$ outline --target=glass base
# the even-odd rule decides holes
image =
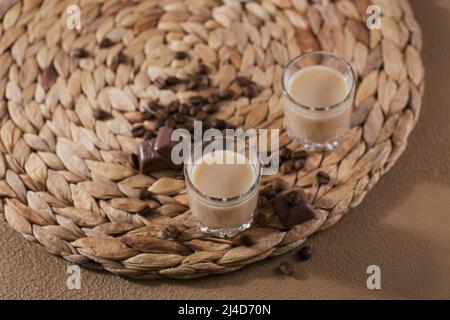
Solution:
[[[244,224],[239,227],[232,228],[228,228],[212,229],[205,226],[201,226],[200,229],[202,232],[207,233],[223,238],[231,237],[236,234],[244,230],[248,229],[251,225],[251,223],[248,223]]]
[[[334,149],[338,146],[340,138],[328,142],[326,143],[315,143],[306,139],[302,138],[295,137],[287,127],[287,132],[289,137],[293,140],[294,140],[300,145],[307,151],[311,152],[322,151],[330,151]]]

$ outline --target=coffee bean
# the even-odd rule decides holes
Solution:
[[[268,200],[265,196],[261,195],[258,198],[258,207],[264,207],[268,204]]]
[[[256,224],[261,226],[266,224],[266,218],[264,214],[260,212],[256,212],[254,215],[253,219],[255,223]]]
[[[265,188],[259,193],[268,199],[270,200],[274,198],[276,195],[276,193],[273,188],[269,186]]]
[[[291,206],[295,206],[299,204],[300,204],[301,198],[298,192],[294,191],[292,191],[287,194],[285,199],[288,205]]]
[[[177,100],[172,102],[168,105],[167,109],[169,113],[176,113],[178,111],[180,103]]]
[[[212,104],[208,104],[204,106],[203,106],[202,110],[207,113],[210,114],[214,113],[219,110],[218,109],[217,105]]]
[[[165,85],[168,86],[175,86],[183,82],[182,81],[182,80],[174,76],[169,76],[165,81]]]
[[[300,170],[304,169],[306,162],[306,160],[304,159],[297,159],[299,160],[295,160],[294,165],[295,170],[299,171]]]
[[[166,120],[168,117],[167,111],[163,109],[160,109],[156,111],[155,115],[156,119],[161,120]]]
[[[294,269],[291,263],[286,261],[280,264],[278,269],[279,269],[280,272],[286,275],[290,276],[294,274]]]
[[[154,81],[153,83],[157,88],[162,89],[166,86],[166,81],[165,79],[161,77],[157,77]]]
[[[298,251],[298,257],[304,261],[305,261],[309,260],[312,254],[312,248],[311,248],[307,246],[304,247]]]
[[[142,189],[139,193],[139,199],[142,200],[147,200],[152,198],[152,193],[148,191],[148,190],[144,188],[145,189]]]
[[[145,132],[145,128],[141,125],[139,125],[134,127],[133,127],[131,131],[133,137],[139,137],[143,136]]]
[[[219,97],[226,100],[231,99],[235,96],[235,92],[231,89],[226,89],[228,90],[225,90],[219,93]]]
[[[225,121],[223,120],[217,119],[213,119],[210,124],[212,128],[217,128],[215,129],[221,130],[225,129],[227,126]]]
[[[148,111],[144,111],[143,113],[142,111],[143,120],[151,120],[155,119],[155,118],[154,114]]]
[[[149,140],[155,137],[156,137],[156,135],[154,131],[146,131],[144,135],[143,134],[143,139],[145,140]]]
[[[95,109],[93,115],[96,120],[105,121],[103,120],[108,120],[112,118],[111,114],[101,109]]]
[[[175,114],[174,113],[173,118],[177,124],[181,124],[186,122],[187,118],[184,116],[180,114]]]
[[[165,122],[165,126],[171,128],[175,128],[177,123],[176,122],[173,118],[168,118],[170,119],[166,119]]]
[[[75,58],[86,58],[90,56],[90,53],[84,49],[83,48],[79,48],[74,50],[72,56]]]
[[[206,112],[202,111],[201,110],[198,114],[197,112],[196,118],[195,116],[196,120],[202,121],[206,119],[208,115]]]
[[[291,162],[286,162],[281,165],[280,169],[283,174],[290,174],[292,172],[293,168],[293,163]]]
[[[208,102],[207,98],[206,98],[202,96],[193,96],[189,98],[189,103],[193,105],[203,105],[207,103]]]
[[[287,186],[287,184],[284,180],[280,178],[276,178],[272,183],[273,190],[277,193],[282,192]]]
[[[130,162],[131,167],[137,170],[138,170],[139,166],[139,163],[137,155],[133,153],[133,154],[130,155],[129,160],[129,164]]]
[[[209,103],[214,104],[220,100],[220,98],[219,93],[215,92],[213,93],[211,93],[208,97],[208,101]]]
[[[176,53],[175,51],[175,59],[179,60],[183,60],[189,58],[189,54],[185,52],[181,51],[177,51]]]
[[[320,183],[318,184],[323,184],[325,185],[329,183],[330,181],[330,177],[327,173],[323,171],[319,171],[316,175],[317,181]]]
[[[144,217],[148,216],[152,211],[152,209],[147,205],[145,205],[141,207],[137,212],[138,215]]]
[[[284,149],[281,149],[279,156],[281,161],[286,161],[290,160],[291,156],[291,150],[287,148],[282,148]]]
[[[200,111],[199,108],[198,108],[194,106],[193,106],[189,108],[189,110],[188,114],[193,117],[197,115],[196,114]]]
[[[239,241],[240,244],[246,246],[246,247],[250,247],[254,245],[255,244],[255,240],[250,235],[246,234],[240,236]]]
[[[160,129],[160,128],[165,126],[165,119],[158,119],[156,123],[155,128],[156,131]]]
[[[160,109],[161,109],[161,106],[155,101],[150,101],[148,104],[148,109],[151,111],[155,113],[156,112]]]
[[[247,78],[242,76],[238,76],[237,78],[236,76],[236,83],[241,86],[246,86],[252,84],[253,82]]]
[[[302,150],[303,151],[296,151],[292,153],[291,157],[294,159],[301,159],[306,160],[308,156],[308,153],[306,151]]]
[[[258,92],[256,85],[249,85],[244,87],[242,92],[244,96],[250,99],[251,99],[257,96]]]
[[[100,42],[99,47],[103,49],[104,48],[108,48],[114,45],[114,44],[109,38],[105,38]]]
[[[168,225],[163,231],[163,237],[167,239],[175,239],[178,237],[179,233],[179,231],[177,227],[173,225]]]

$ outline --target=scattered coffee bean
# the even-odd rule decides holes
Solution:
[[[291,150],[287,148],[283,148],[280,152],[279,156],[281,161],[286,161],[290,160],[291,156]]]
[[[193,96],[189,98],[189,103],[193,105],[203,105],[207,103],[208,102],[207,98],[206,98],[202,96]]]
[[[290,276],[294,274],[294,269],[291,263],[286,261],[280,264],[278,269],[279,269],[280,272],[286,275]]]
[[[105,38],[100,42],[99,47],[103,49],[104,48],[108,48],[114,45],[114,44],[109,38]]]
[[[179,114],[175,114],[174,113],[173,118],[177,124],[181,124],[186,122],[187,120],[187,118],[183,115]]]
[[[235,92],[231,89],[227,89],[219,93],[219,97],[226,100],[231,99],[235,96]]]
[[[144,188],[145,189],[142,189],[139,193],[139,199],[142,200],[147,200],[152,198],[152,193],[148,191],[148,190]]]
[[[325,185],[329,183],[330,181],[330,177],[327,173],[323,171],[319,171],[316,175],[317,181],[320,183],[318,184],[323,184]]]
[[[172,102],[171,102],[167,107],[168,112],[171,113],[176,113],[178,111],[180,103],[178,103],[180,102],[176,100]]]
[[[265,196],[261,195],[258,198],[258,207],[264,207],[268,204],[268,200]]]
[[[208,104],[204,106],[203,106],[202,110],[207,113],[210,114],[214,113],[219,110],[218,109],[217,105],[212,104]]]
[[[203,111],[199,111],[201,112],[197,113],[196,118],[196,120],[201,121],[205,120],[208,116],[209,115],[205,112]]]
[[[168,117],[167,111],[163,109],[160,109],[156,111],[155,115],[156,119],[161,120],[166,120]]]
[[[226,129],[227,125],[225,121],[220,119],[213,119],[210,124],[212,128],[217,128],[215,129],[221,130]]]
[[[312,254],[312,248],[311,248],[307,246],[304,247],[298,251],[298,257],[304,261],[305,261],[309,260]]]
[[[166,82],[164,78],[160,77],[158,77],[153,81],[155,82],[153,82],[156,87],[160,89],[162,89],[166,86]]]
[[[180,104],[179,109],[178,107],[178,112],[183,115],[188,115],[190,113],[191,107],[190,109],[189,105],[185,104]]]
[[[220,96],[218,92],[215,92],[211,93],[208,97],[208,102],[212,104],[214,104],[220,100]]]
[[[239,237],[239,243],[247,247],[250,247],[254,245],[255,243],[255,241],[251,235],[245,234]]]
[[[293,170],[293,163],[291,162],[286,162],[281,165],[280,169],[283,174],[290,174]]]
[[[276,193],[273,188],[269,186],[265,188],[259,193],[268,199],[269,200],[273,199],[276,195]]]
[[[306,160],[304,159],[297,159],[299,160],[295,160],[294,165],[295,170],[299,171],[300,170],[304,169],[306,162]]]
[[[248,98],[251,99],[257,96],[258,92],[257,86],[253,84],[251,85],[245,86],[243,89],[243,95]]]
[[[306,160],[308,156],[308,153],[306,151],[302,150],[300,151],[296,151],[292,153],[292,158],[295,159],[302,159]]]
[[[75,58],[86,58],[90,56],[90,53],[84,49],[83,48],[79,48],[74,50],[72,56]]]
[[[139,169],[139,165],[138,156],[134,153],[130,155],[129,160],[131,167],[137,170]]]
[[[101,109],[95,109],[93,115],[96,120],[100,120],[101,121],[107,120],[112,118],[111,114]]]
[[[183,51],[179,51],[175,52],[175,59],[179,60],[183,60],[189,58],[189,54]]]
[[[147,205],[145,205],[141,207],[137,212],[138,215],[144,217],[148,216],[152,211],[152,209]]]
[[[165,81],[165,85],[168,86],[175,86],[183,82],[182,80],[174,76],[169,76]]]
[[[168,118],[170,119],[166,119],[165,124],[165,126],[171,128],[175,128],[177,124],[177,122],[172,118]]]
[[[200,110],[198,110],[200,109],[194,106],[193,105],[190,109],[189,107],[189,111],[188,114],[193,117],[195,117]]]
[[[168,225],[163,231],[163,237],[167,239],[175,239],[178,237],[179,233],[179,231],[177,227],[173,225]]]
[[[267,221],[265,216],[264,214],[260,212],[256,212],[253,217],[254,223],[261,226],[266,224]]]
[[[280,178],[276,178],[272,183],[273,190],[277,193],[282,192],[287,186],[287,184],[284,180]]]
[[[143,136],[145,132],[145,128],[141,125],[137,125],[132,128],[131,131],[133,137],[141,137]]]
[[[155,118],[154,114],[148,111],[144,111],[143,113],[142,111],[143,120],[146,121],[155,119]]]

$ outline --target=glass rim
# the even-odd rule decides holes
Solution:
[[[355,90],[356,86],[356,78],[355,73],[351,65],[346,60],[334,53],[326,51],[311,51],[298,55],[289,61],[282,71],[282,83],[283,93],[291,102],[300,107],[306,109],[313,111],[320,112],[324,112],[332,110],[337,108],[342,105],[351,98]],[[341,63],[350,71],[352,78],[352,83],[350,89],[345,97],[337,103],[325,108],[318,108],[305,105],[298,102],[294,100],[288,92],[286,86],[284,79],[284,76],[290,66],[294,63],[301,59],[314,55],[318,55],[330,57],[335,59]]]
[[[195,164],[190,161],[184,164],[183,172],[188,186],[193,190],[195,194],[211,202],[218,204],[224,204],[235,203],[243,201],[255,191],[259,185],[261,177],[261,163],[259,155],[256,152],[257,163],[256,178],[254,182],[248,190],[238,195],[233,197],[225,198],[214,197],[206,194],[197,189],[191,180],[188,170],[188,165],[194,166]],[[213,141],[203,141],[194,145],[192,151],[199,147],[204,145],[206,143],[210,143]],[[237,136],[228,137],[230,136],[225,136],[221,138],[222,140],[233,139],[237,139]],[[245,147],[251,149],[255,149],[246,142],[245,143]],[[189,160],[192,160],[192,155],[193,154],[189,155]]]

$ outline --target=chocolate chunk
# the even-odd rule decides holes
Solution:
[[[141,125],[136,125],[138,126],[134,126],[131,131],[133,137],[141,137],[143,136],[145,132],[145,128]]]
[[[177,227],[173,225],[168,225],[163,231],[163,237],[167,239],[175,239],[178,237],[179,233],[179,231]]]
[[[154,139],[150,140],[146,140],[140,144],[139,149],[138,156],[139,168],[140,172],[145,173],[143,174],[148,174],[152,172],[170,168],[171,164],[169,163],[160,155],[154,150]]]
[[[301,249],[300,249],[298,253],[298,257],[304,261],[305,261],[309,260],[312,254],[312,249],[310,247],[306,246]]]
[[[137,212],[138,215],[144,217],[148,216],[152,211],[152,209],[147,205],[145,205],[141,207]]]
[[[102,121],[107,120],[112,118],[111,114],[101,109],[95,109],[93,115],[96,120],[100,120]]]
[[[280,272],[286,275],[290,276],[294,274],[294,269],[291,263],[286,261],[280,264],[278,269],[279,269]]]
[[[171,137],[173,130],[172,128],[167,127],[163,127],[158,130],[158,131],[154,146],[154,150],[161,156],[166,160],[170,160],[171,158],[171,153],[173,148],[177,143],[178,142],[172,141],[171,142]]]
[[[305,222],[315,218],[315,214],[314,211],[309,204],[306,199],[303,190],[299,188],[294,188],[296,189],[289,190],[277,195],[273,200],[273,205],[274,209],[278,216],[281,223],[286,227],[291,227]]]
[[[286,188],[287,184],[284,180],[280,178],[276,178],[272,183],[273,190],[277,193],[281,192],[282,191]]]
[[[272,187],[267,187],[261,191],[260,194],[264,196],[268,199],[270,200],[274,198],[276,195],[277,194]]]
[[[244,246],[249,247],[253,246],[255,244],[255,240],[250,235],[246,234],[245,234],[239,237],[239,243]]]
[[[319,171],[316,175],[317,181],[320,183],[318,184],[323,184],[325,185],[329,183],[330,181],[330,177],[327,173],[323,171]]]

